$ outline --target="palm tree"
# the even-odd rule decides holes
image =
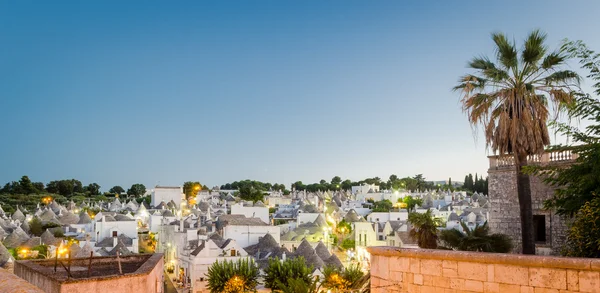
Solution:
[[[428,211],[424,213],[418,213],[414,212],[409,214],[408,221],[412,224],[413,228],[409,232],[410,237],[417,240],[418,246],[421,248],[426,248],[433,249],[437,248],[438,231],[437,228],[439,222],[438,219],[433,218],[430,210],[426,210]]]
[[[477,225],[474,229],[470,229],[465,223],[461,222],[461,225],[464,232],[459,231],[458,229],[452,229],[442,230],[440,234],[440,238],[447,248],[455,250],[468,251],[490,252],[505,253],[509,252],[512,248],[512,241],[507,235],[501,234],[489,234],[489,227],[486,221],[483,225]]]
[[[527,164],[527,156],[544,153],[544,147],[550,143],[547,122],[549,116],[548,101],[552,104],[556,114],[562,111],[565,105],[570,105],[574,100],[574,88],[578,86],[579,80],[578,74],[572,71],[559,69],[568,57],[562,49],[549,53],[545,44],[546,34],[536,30],[528,35],[519,54],[514,44],[503,33],[493,33],[492,38],[496,46],[496,64],[486,57],[475,57],[468,63],[468,67],[476,71],[478,75],[468,74],[462,77],[454,90],[461,91],[463,110],[467,113],[469,121],[473,126],[483,126],[487,146],[501,155],[510,154],[514,156],[517,175],[517,188],[520,210],[523,254],[535,254],[535,247],[533,229],[533,218],[529,177],[522,170]]]

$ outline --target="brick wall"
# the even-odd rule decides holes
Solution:
[[[371,247],[367,249],[371,254],[371,293],[392,292],[416,292],[420,293],[435,292],[453,293],[464,292],[492,292],[551,293],[600,292],[600,259],[567,258],[548,256],[537,256],[449,251],[441,250],[407,249],[388,247]]]

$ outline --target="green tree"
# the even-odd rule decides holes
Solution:
[[[316,293],[320,292],[320,284],[318,287],[319,280],[318,276],[314,279],[310,279],[307,283],[307,281],[301,278],[294,278],[277,280],[276,285],[277,289],[273,292],[290,293]]]
[[[260,200],[261,202],[264,198],[264,191],[256,188],[252,186],[242,186],[237,193],[237,194],[240,198],[244,200],[256,202]]]
[[[130,196],[139,197],[145,194],[146,192],[146,187],[142,184],[137,183],[139,184],[134,184],[127,190],[127,194]]]
[[[313,266],[307,266],[303,257],[297,257],[292,259],[286,259],[284,262],[277,258],[270,258],[268,261],[268,267],[264,271],[264,284],[266,288],[276,289],[277,280],[300,279],[308,284],[312,279]]]
[[[306,189],[306,185],[303,184],[302,181],[298,181],[294,183],[293,183],[291,187],[297,191],[302,191]]]
[[[564,123],[556,123],[556,127],[559,133],[572,138],[572,145],[567,148],[579,157],[574,162],[566,167],[530,168],[530,170],[536,171],[535,175],[542,175],[546,182],[556,188],[554,196],[549,200],[545,202],[545,208],[555,210],[558,214],[573,217],[588,202],[592,200],[596,194],[600,194],[600,102],[587,94],[580,93],[575,107],[571,108],[569,114],[570,118],[590,121],[583,131]],[[582,41],[566,43],[565,48],[579,59],[583,69],[590,71],[588,76],[594,83],[594,93],[600,96],[600,55],[589,49]],[[556,146],[552,148],[562,150],[565,146]]]
[[[345,250],[352,249],[356,248],[355,247],[355,240],[349,239],[344,239],[342,242],[340,247]]]
[[[255,291],[256,287],[258,284],[259,272],[259,268],[253,260],[241,259],[235,262],[226,260],[222,261],[217,261],[213,263],[206,274],[208,281],[207,287],[211,293],[217,293],[226,292],[226,286],[231,284],[232,282],[241,284],[242,292],[249,291]]]
[[[84,187],[84,192],[88,193],[90,195],[100,195],[100,185],[96,183],[91,183]]]
[[[352,186],[353,186],[351,181],[349,180],[344,180],[341,184],[341,189],[346,190],[346,191],[351,190]]]
[[[29,223],[30,232],[34,235],[39,237],[43,232],[43,226],[41,220],[36,216],[37,217],[33,217],[31,221]]]
[[[202,186],[199,181],[194,182],[188,181],[183,183],[183,191],[186,196],[187,201],[191,198],[195,198],[199,192],[202,188]]]
[[[28,176],[22,176],[22,177],[19,182],[20,188],[22,193],[25,194],[29,194],[38,193],[40,192],[36,190]]]
[[[423,205],[423,199],[421,198],[413,198],[413,197],[409,195],[410,196],[405,196],[401,201],[407,205],[407,210],[410,212],[415,210],[417,205],[419,206]]]
[[[575,215],[567,233],[567,240],[562,252],[565,256],[593,258],[600,258],[600,196],[594,192],[591,199],[583,204]]]
[[[374,204],[372,211],[373,212],[388,212],[393,209],[393,203],[389,200],[385,199],[387,200],[377,201],[378,202],[370,201],[370,202]]]
[[[426,210],[428,211],[424,213],[417,213],[415,212],[409,213],[408,220],[412,226],[411,230],[409,232],[409,236],[417,241],[420,248],[426,248],[433,249],[437,248],[438,231],[437,228],[438,224],[439,224],[437,219],[433,218],[430,210]]]
[[[334,185],[340,185],[342,182],[342,180],[340,176],[336,176],[331,179],[331,184]]]
[[[126,191],[120,186],[116,186],[112,187],[109,191],[109,193],[114,194],[120,194]]]
[[[550,141],[547,126],[549,115],[548,105],[550,101],[557,112],[562,111],[565,105],[573,104],[573,89],[580,79],[576,72],[560,69],[568,57],[563,49],[549,53],[545,43],[546,35],[536,29],[528,35],[519,56],[516,46],[502,33],[491,34],[496,47],[496,64],[486,57],[476,57],[467,64],[480,75],[468,74],[462,77],[459,84],[454,89],[460,91],[463,96],[461,102],[471,124],[483,127],[486,139],[486,144],[501,155],[510,154],[514,157],[517,176],[517,188],[520,210],[522,244],[524,254],[535,254],[531,193],[528,175],[521,170],[527,165],[527,155],[542,154]]]
[[[483,225],[477,225],[474,229],[470,229],[465,223],[461,222],[462,231],[455,229],[448,229],[440,231],[440,239],[443,243],[444,247],[455,250],[468,251],[506,253],[510,252],[513,246],[511,240],[507,235],[501,234],[489,234],[489,227],[486,221]]]

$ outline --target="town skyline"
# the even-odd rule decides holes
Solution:
[[[593,34],[594,3],[583,10],[574,5],[558,10],[544,2],[519,4],[524,9],[534,9],[540,13],[516,20],[503,16],[513,7],[499,3],[464,5],[459,13],[451,3],[388,3],[384,5],[334,1],[325,3],[316,2],[265,4],[184,3],[179,6],[164,4],[146,5],[141,11],[136,3],[127,3],[114,10],[110,4],[38,4],[1,2],[0,7],[0,35],[4,36],[4,53],[0,55],[0,74],[5,82],[0,83],[0,109],[11,109],[0,116],[0,130],[6,143],[0,144],[0,183],[16,180],[25,174],[39,181],[74,178],[87,182],[100,182],[102,186],[145,184],[175,185],[188,180],[201,180],[210,185],[245,179],[283,183],[287,185],[297,180],[312,182],[336,176],[355,179],[377,176],[424,174],[430,180],[462,179],[465,173],[486,173],[489,164],[481,132],[476,140],[461,108],[459,94],[452,92],[458,77],[466,73],[465,64],[474,54],[492,54],[489,32],[501,31],[518,40],[532,29],[540,27],[547,31],[550,49],[558,48],[563,38],[589,40],[591,48],[600,46]],[[566,14],[578,15],[578,21],[559,25],[555,20]],[[480,9],[498,12],[484,16]]]

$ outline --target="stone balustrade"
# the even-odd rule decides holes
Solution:
[[[600,259],[568,258],[544,256],[468,252],[441,250],[415,249],[406,249],[390,247],[369,247],[368,250],[371,254],[371,293],[394,292],[408,292],[412,293],[441,292],[449,293],[468,292],[484,292],[563,293],[586,292],[600,292]]]
[[[534,155],[528,156],[528,163],[538,164],[542,164],[565,163],[572,162],[576,160],[578,156],[577,154],[568,149],[560,150],[549,151],[544,153],[540,155]],[[489,168],[490,170],[494,170],[510,168],[514,168],[515,164],[514,156],[510,155],[496,155],[492,156],[488,156],[489,162],[490,163]]]

